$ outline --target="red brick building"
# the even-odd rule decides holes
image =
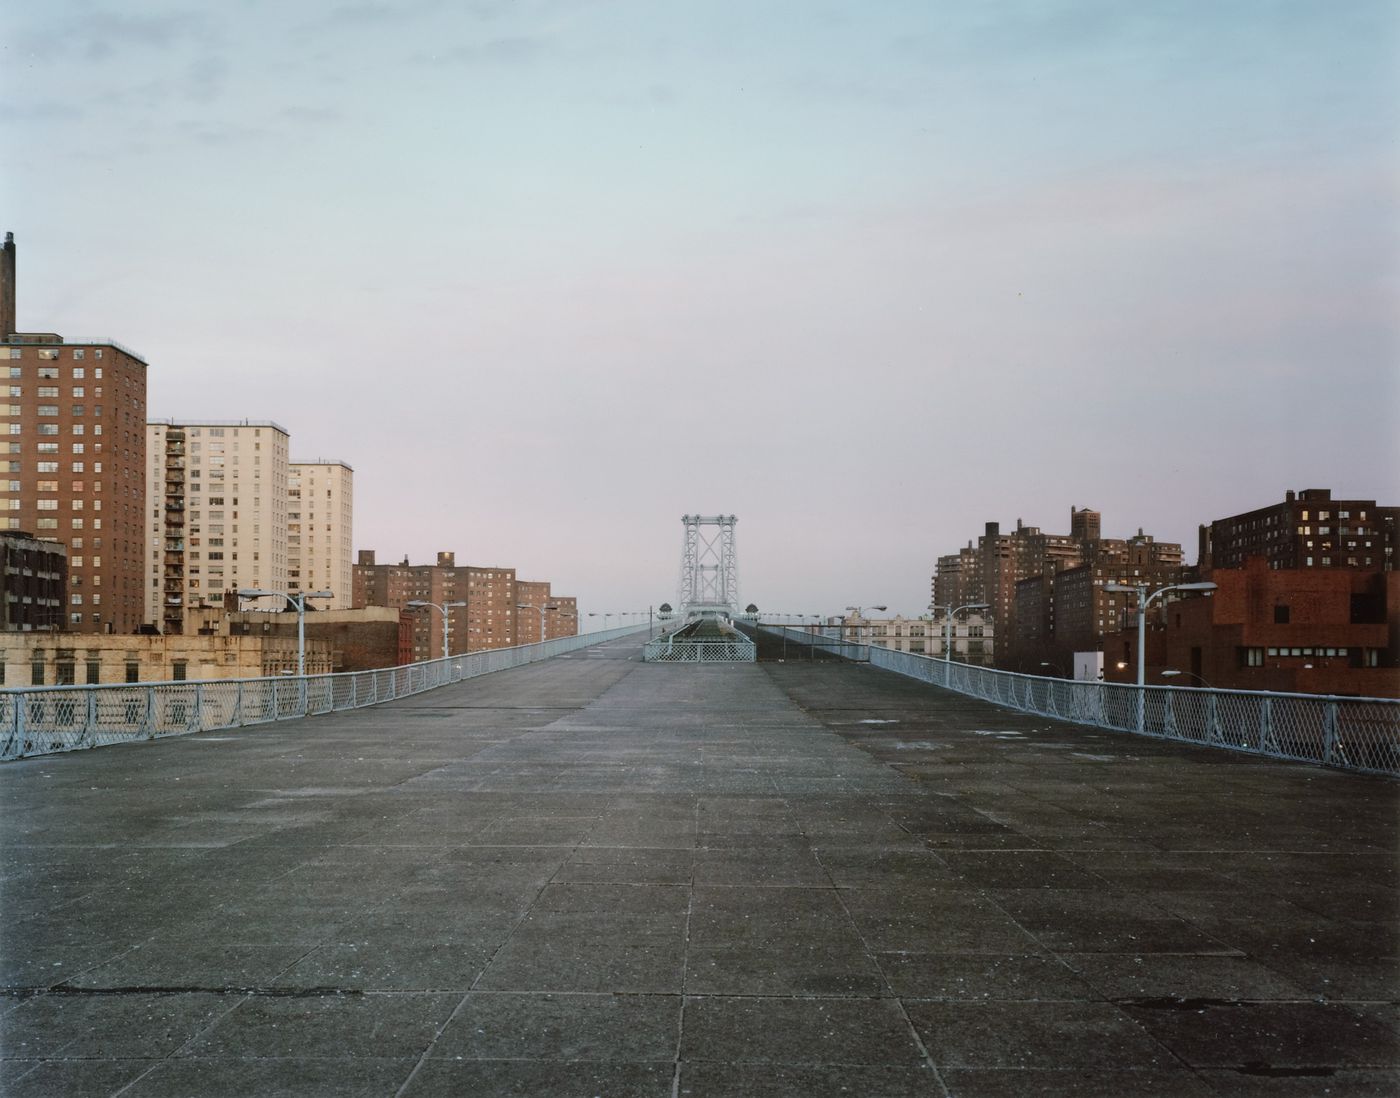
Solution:
[[[939,558],[933,585],[936,605],[955,606],[979,602],[988,604],[999,635],[1008,639],[998,650],[997,666],[1009,669],[1039,672],[1045,662],[1066,673],[1073,652],[1097,648],[1104,630],[1116,628],[1121,601],[1100,589],[1105,583],[1126,581],[1143,576],[1179,576],[1184,557],[1179,544],[1158,542],[1141,531],[1131,539],[1106,539],[1101,536],[1101,514],[1091,509],[1071,507],[1070,534],[1049,534],[1018,521],[1015,530],[1003,535],[997,522],[988,523],[977,544]]]
[[[109,339],[67,339],[55,333],[16,331],[15,244],[7,233],[0,259],[0,342],[8,370],[8,398],[0,407],[0,422],[6,435],[3,477],[0,481],[0,510],[4,529],[32,531],[38,539],[62,542],[68,549],[68,579],[63,626],[78,633],[131,633],[144,621],[146,438],[146,362],[136,353]]]
[[[1400,579],[1395,572],[1341,568],[1274,568],[1264,556],[1255,556],[1239,568],[1216,568],[1204,577],[1218,585],[1211,596],[1170,603],[1147,628],[1146,681],[1152,684],[1385,697],[1400,697]],[[1111,681],[1136,681],[1136,626],[1105,638],[1105,677]],[[1162,676],[1167,669],[1181,674]]]
[[[1200,527],[1198,565],[1201,570],[1241,567],[1250,556],[1262,556],[1274,569],[1337,568],[1393,570],[1400,508],[1378,506],[1375,500],[1333,500],[1331,489],[1306,489],[1299,492],[1287,491],[1283,502],[1221,519]]]
[[[434,565],[412,565],[406,558],[399,564],[377,564],[374,550],[360,550],[353,571],[353,606],[404,607],[411,600],[422,600],[447,608],[449,653],[453,654],[516,646],[538,639],[539,623],[537,611],[517,609],[520,602],[538,605],[541,591],[558,610],[546,612],[546,631],[550,637],[577,634],[577,610],[575,598],[549,596],[550,584],[517,580],[515,569],[502,566],[457,566],[454,552],[440,552]],[[433,659],[443,655],[443,619],[438,609],[430,607],[416,611],[411,620],[411,643],[407,649],[411,660]],[[467,604],[463,607],[448,607],[453,601]],[[522,597],[522,586],[531,597]]]
[[[517,602],[536,609],[517,608],[517,644],[530,644],[545,639],[576,635],[578,631],[578,615],[576,598],[551,595],[551,584],[547,581],[516,581]],[[540,609],[544,610],[544,638],[540,636]]]

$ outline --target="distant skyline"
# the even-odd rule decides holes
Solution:
[[[274,419],[290,430],[294,458],[340,458],[355,467],[355,547],[422,563],[449,549],[463,562],[510,565],[599,613],[674,600],[684,512],[735,513],[742,599],[774,612],[838,613],[850,603],[921,613],[935,561],[995,521],[1067,531],[1071,505],[1102,511],[1105,537],[1146,531],[1195,555],[1197,525],[1312,487],[1400,504],[1400,332],[1400,11],[1393,2],[898,3],[384,2],[195,5],[54,0],[9,12],[0,68],[0,229],[17,235],[19,327],[117,339],[148,358],[150,416]]]

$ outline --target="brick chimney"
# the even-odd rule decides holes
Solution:
[[[6,340],[17,331],[16,308],[16,253],[13,232],[6,232],[3,247],[3,256],[0,260],[0,340]]]

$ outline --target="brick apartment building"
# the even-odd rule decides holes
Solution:
[[[1330,567],[1275,568],[1267,556],[1249,556],[1241,568],[1215,568],[1206,577],[1218,586],[1211,596],[1172,603],[1148,625],[1145,680],[1150,684],[1386,697],[1400,697],[1400,572]],[[1105,638],[1105,677],[1111,681],[1136,681],[1136,626]]]
[[[1044,662],[1067,664],[1074,645],[1095,646],[1104,629],[1116,626],[1114,597],[1100,590],[1104,584],[1135,575],[1178,575],[1184,558],[1179,544],[1159,542],[1140,531],[1131,539],[1103,539],[1101,514],[1088,508],[1072,508],[1069,534],[1049,534],[1018,520],[1014,531],[1002,534],[999,523],[987,522],[983,536],[954,554],[939,557],[932,585],[935,605],[953,607],[979,602],[989,604],[986,612],[1006,642],[999,649],[997,663],[1003,668],[1035,670]],[[1059,582],[1059,575],[1082,568],[1087,571]]]
[[[144,620],[145,513],[147,364],[140,355],[108,338],[68,338],[50,332],[18,332],[16,320],[16,253],[13,234],[7,232],[0,260],[0,337],[8,367],[8,400],[0,407],[7,440],[0,500],[4,530],[32,532],[37,539],[62,542],[67,548],[68,574],[63,626],[78,633],[130,633]]]
[[[1120,629],[1132,606],[1132,596],[1106,590],[1106,585],[1145,583],[1155,588],[1189,579],[1178,545],[1163,545],[1141,531],[1136,537],[1122,540],[1106,538],[1085,547],[1086,562],[1023,580],[1017,586],[1011,661],[1017,670],[1034,671],[1050,666],[1057,675],[1070,675],[1075,653],[1101,650],[1104,636]]]
[[[67,548],[60,542],[36,539],[28,533],[16,530],[0,530],[0,587],[0,632],[48,631],[60,628],[67,616]]]
[[[1198,565],[1201,570],[1241,567],[1250,556],[1262,556],[1274,569],[1329,568],[1392,570],[1394,566],[1400,508],[1378,506],[1375,500],[1333,500],[1331,489],[1306,489],[1299,492],[1288,490],[1282,502],[1200,526]]]
[[[547,596],[550,585],[526,582],[525,589],[532,597],[524,598],[514,568],[499,566],[457,566],[454,552],[440,552],[434,565],[411,565],[407,558],[397,564],[377,564],[374,550],[360,550],[353,571],[354,605],[404,607],[410,600],[421,600],[447,608],[449,653],[453,654],[516,646],[537,639],[539,628],[538,611],[517,609],[522,601],[537,606],[542,589]],[[418,661],[442,656],[443,624],[439,610],[427,606],[412,616],[411,658]],[[560,607],[558,611],[546,611],[546,630],[551,637],[577,634],[577,606],[574,597],[549,596],[550,604]],[[465,602],[465,607],[447,607],[451,602]]]
[[[576,635],[578,631],[578,614],[576,598],[551,595],[551,582],[517,580],[517,644],[535,643],[541,640]],[[544,610],[544,637],[540,636],[541,626],[540,607]],[[535,610],[520,608],[519,604],[536,607]]]

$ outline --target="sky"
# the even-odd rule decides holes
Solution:
[[[1400,504],[1400,217],[1400,7],[1391,2],[1000,0],[985,3],[590,0],[151,3],[51,0],[10,10],[0,48],[0,229],[16,233],[20,329],[114,338],[147,358],[150,416],[276,420],[291,431],[293,459],[340,458],[355,467],[355,548],[421,563],[448,549],[462,562],[513,566],[598,614],[675,601],[685,513],[735,514],[741,600],[773,613],[840,613],[848,604],[924,612],[934,563],[996,522],[1068,532],[1070,507],[1100,509],[1106,537],[1145,532],[1195,551],[1197,524],[1279,501],[1290,487]]]

